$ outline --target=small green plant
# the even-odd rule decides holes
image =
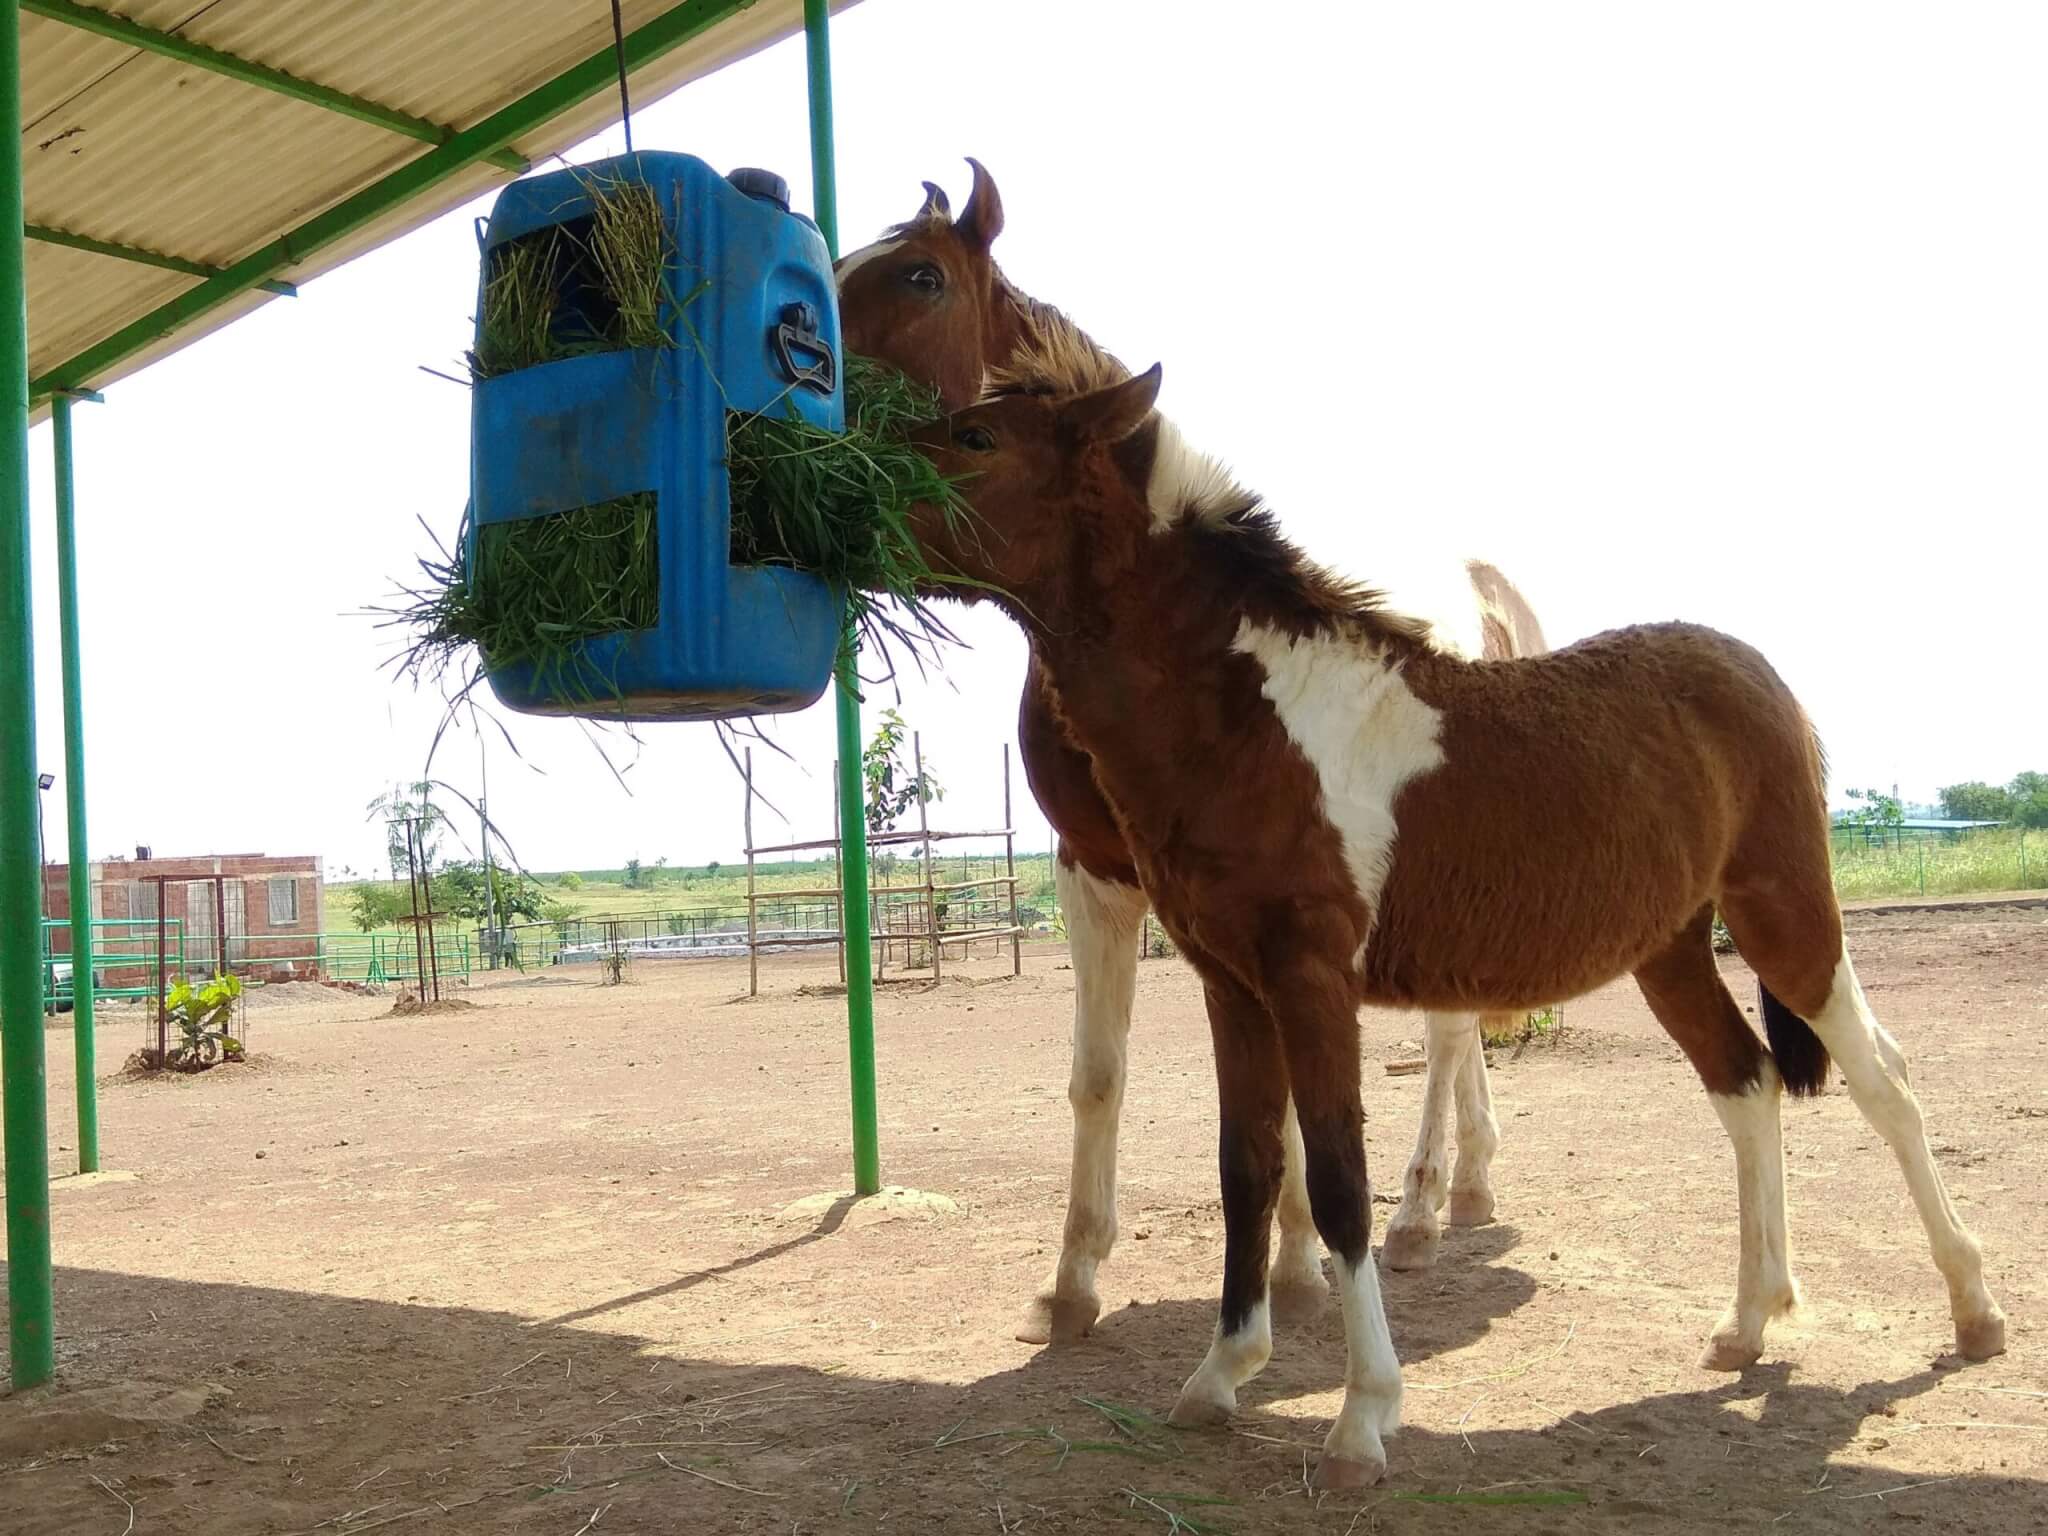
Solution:
[[[1556,1036],[1562,1029],[1562,1010],[1554,1006],[1522,1015],[1519,1020],[1497,1028],[1493,1016],[1482,1016],[1482,1040],[1487,1047],[1522,1046]]]
[[[1732,935],[1717,910],[1712,921],[1711,944],[1713,951],[1718,954],[1736,954],[1736,946]]]
[[[227,1032],[243,988],[239,978],[233,975],[219,975],[196,989],[188,979],[177,982],[166,995],[164,1005],[169,1022],[177,1030],[178,1040],[168,1051],[163,1065],[173,1070],[199,1071],[225,1061],[241,1061],[245,1054],[241,1041]]]
[[[884,709],[881,722],[862,754],[862,770],[866,788],[866,820],[869,833],[874,836],[892,830],[899,819],[920,801],[927,805],[943,798],[944,791],[928,767],[912,773],[904,760],[909,728],[895,709]]]

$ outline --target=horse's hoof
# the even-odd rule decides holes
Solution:
[[[1221,1401],[1195,1391],[1191,1382],[1182,1392],[1167,1420],[1171,1425],[1186,1428],[1214,1428],[1227,1424],[1234,1413],[1235,1402]]]
[[[1490,1190],[1454,1189],[1449,1198],[1446,1219],[1451,1226],[1480,1226],[1490,1223],[1494,1219],[1495,1200]]]
[[[1995,1357],[2005,1351],[2006,1318],[1995,1306],[1990,1312],[1967,1323],[1958,1323],[1956,1330],[1957,1353],[1967,1360],[1980,1361]]]
[[[1372,1487],[1382,1480],[1387,1469],[1384,1460],[1368,1461],[1325,1455],[1318,1463],[1314,1477],[1315,1488],[1325,1491],[1337,1491]]]
[[[1435,1264],[1442,1236],[1438,1230],[1411,1226],[1389,1228],[1383,1241],[1381,1253],[1384,1267],[1396,1271],[1416,1271],[1429,1269]]]
[[[1070,1297],[1042,1294],[1033,1299],[1014,1333],[1018,1341],[1036,1345],[1063,1345],[1077,1342],[1088,1335],[1100,1313],[1100,1301],[1094,1296]]]
[[[1276,1273],[1269,1278],[1269,1301],[1272,1317],[1278,1322],[1292,1326],[1304,1325],[1316,1319],[1326,1306],[1329,1295],[1329,1283],[1319,1268],[1312,1274],[1292,1274],[1285,1276]]]
[[[1761,1347],[1747,1345],[1734,1338],[1717,1338],[1710,1340],[1699,1361],[1700,1369],[1718,1372],[1739,1372],[1753,1365],[1761,1358]]]

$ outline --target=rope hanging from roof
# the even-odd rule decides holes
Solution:
[[[621,0],[611,0],[610,5],[618,70],[619,92],[626,152],[630,155],[633,151],[630,102],[628,93],[627,70],[621,9]]]

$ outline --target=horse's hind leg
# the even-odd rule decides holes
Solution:
[[[1806,1091],[1816,1091],[1830,1053],[1841,1070],[1859,1110],[1889,1144],[1901,1168],[1929,1240],[1933,1258],[1947,1285],[1958,1353],[1969,1359],[1985,1359],[2004,1351],[2006,1319],[1983,1281],[1980,1246],[1956,1214],[1932,1157],[1904,1054],[1872,1013],[1840,938],[1840,924],[1830,896],[1814,898],[1805,922],[1788,921],[1784,901],[1725,894],[1722,911],[1739,950],[1759,976],[1766,1024],[1775,1049],[1788,1057],[1804,1045],[1811,1079]],[[1830,969],[1821,944],[1813,942],[1814,933],[1832,952]]]
[[[1323,1270],[1322,1250],[1307,1192],[1303,1141],[1297,1111],[1290,1095],[1283,1125],[1284,1172],[1277,1207],[1279,1237],[1269,1277],[1273,1313],[1283,1321],[1303,1321],[1318,1313],[1327,1298],[1329,1286]]]
[[[1426,1066],[1423,1106],[1416,1147],[1404,1177],[1402,1201],[1387,1230],[1382,1247],[1382,1262],[1391,1270],[1416,1270],[1429,1268],[1437,1257],[1441,1235],[1437,1212],[1445,1202],[1448,1169],[1447,1142],[1454,1099],[1468,1053],[1480,1050],[1475,1019],[1470,1013],[1426,1013]]]
[[[1718,973],[1711,949],[1712,908],[1707,908],[1634,974],[1651,1011],[1691,1060],[1732,1143],[1737,1167],[1739,1251],[1736,1296],[1711,1335],[1700,1365],[1713,1370],[1740,1370],[1759,1359],[1766,1323],[1795,1306],[1799,1295],[1790,1267],[1780,1123],[1781,1082],[1775,1064],[1751,1030]]]
[[[1117,1237],[1116,1168],[1119,1121],[1124,1092],[1128,1037],[1135,993],[1138,938],[1148,901],[1140,889],[1094,876],[1062,857],[1054,863],[1060,906],[1066,914],[1075,991],[1072,1064],[1069,1091],[1074,1120],[1070,1193],[1060,1255],[1053,1275],[1030,1304],[1015,1336],[1025,1342],[1040,1344],[1078,1339],[1090,1330],[1101,1310],[1094,1277]]]
[[[1499,1144],[1499,1130],[1491,1099],[1482,1020],[1475,1020],[1475,1037],[1467,1052],[1456,1085],[1457,1117],[1457,1152],[1445,1218],[1451,1226],[1479,1226],[1492,1220],[1496,1203],[1490,1180],[1490,1165]]]

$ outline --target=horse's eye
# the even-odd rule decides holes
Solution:
[[[913,286],[930,295],[936,295],[944,290],[944,277],[942,272],[934,266],[926,264],[912,268],[905,276],[905,280]]]
[[[973,452],[984,453],[995,451],[996,442],[993,436],[987,429],[977,426],[970,426],[957,431],[952,439],[956,445]]]

